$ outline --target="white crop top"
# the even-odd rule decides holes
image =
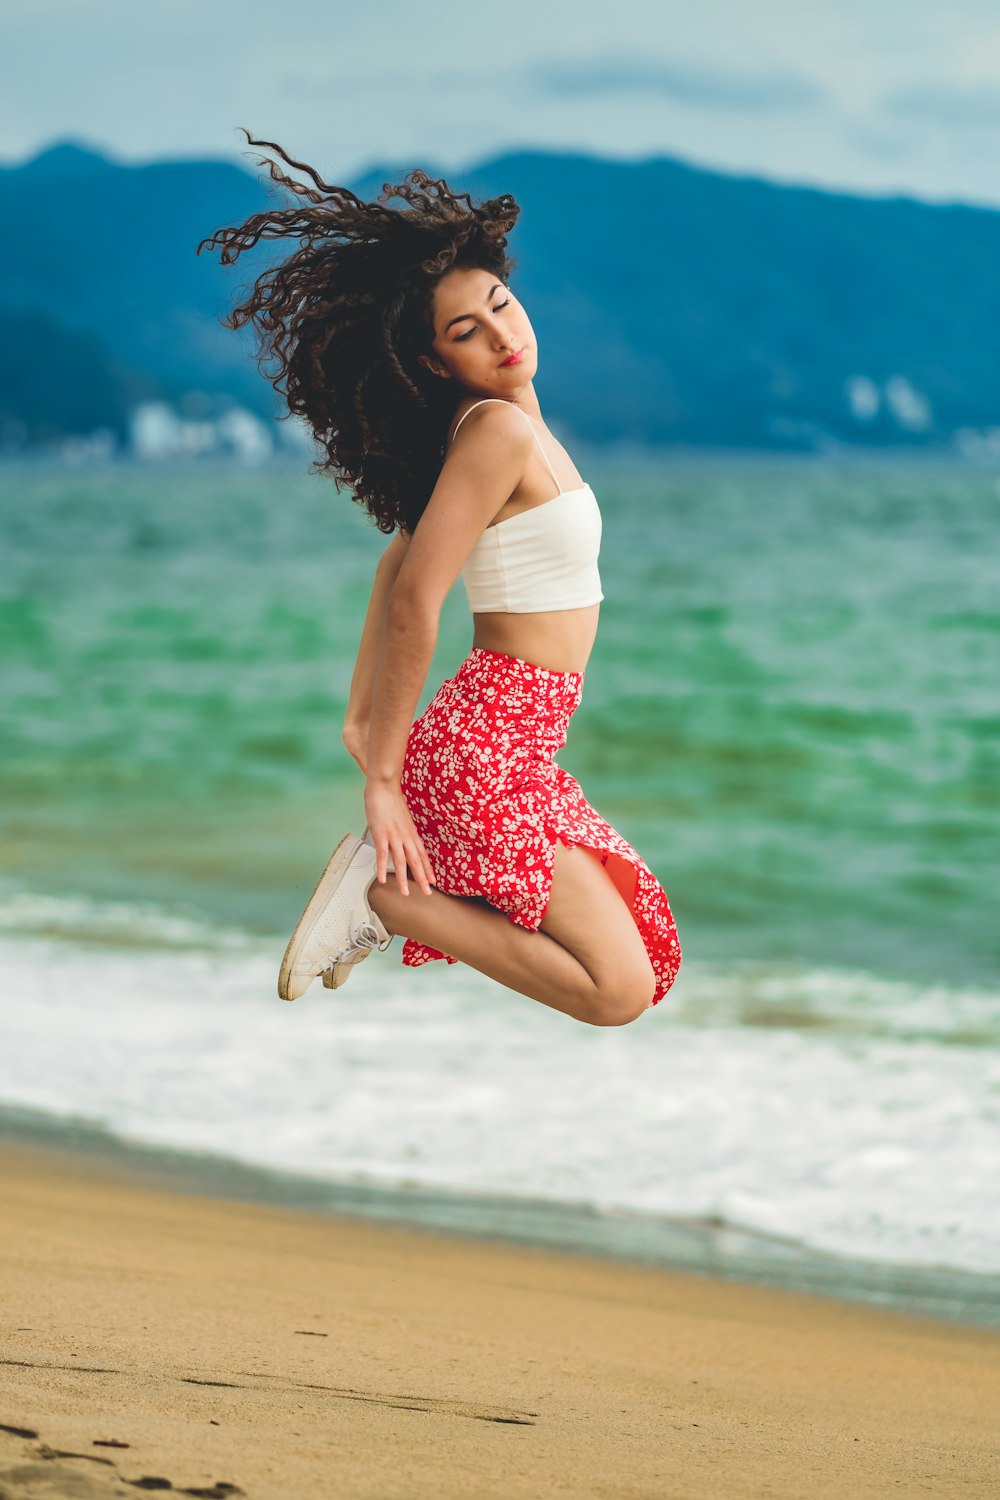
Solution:
[[[524,613],[585,607],[604,600],[598,566],[603,522],[597,500],[588,483],[579,487],[558,493],[557,497],[487,526],[470,553],[462,572],[471,611]],[[558,490],[559,482],[543,449],[533,421],[522,408],[516,407],[530,424],[541,455]],[[485,401],[505,398],[484,398],[462,414],[454,433],[470,411]]]

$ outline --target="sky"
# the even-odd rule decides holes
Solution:
[[[903,194],[931,201],[1000,205],[1000,3],[996,0],[777,0],[511,0],[495,8],[459,0],[354,0],[287,0],[280,8],[270,0],[4,0],[0,33],[0,162],[13,166],[57,141],[72,139],[126,162],[184,158],[236,160],[257,171],[239,126],[314,165],[328,181],[349,181],[370,166],[423,166],[451,172],[515,148],[568,150],[628,161],[666,155],[711,168],[871,195]]]

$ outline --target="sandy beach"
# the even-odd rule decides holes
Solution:
[[[995,1496],[1000,1485],[1000,1335],[889,1311],[697,1276],[150,1187],[123,1169],[45,1147],[0,1147],[4,1325],[0,1498],[134,1496],[138,1487],[209,1496],[244,1494],[255,1500],[517,1497],[770,1497]]]

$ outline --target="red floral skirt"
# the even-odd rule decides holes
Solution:
[[[656,988],[651,1005],[656,1005],[672,984],[681,962],[681,950],[667,895],[642,857],[587,801],[577,780],[553,761],[565,741],[570,718],[581,701],[584,673],[554,671],[506,654],[474,647],[455,675],[443,683],[410,730],[400,785],[413,820],[431,861],[438,889],[447,894],[483,898],[522,928],[538,930],[550,899],[556,839],[567,846],[586,845],[601,852],[604,865],[612,854],[633,867],[636,876],[630,908],[656,974]],[[453,957],[409,938],[402,947],[402,963],[411,966]]]

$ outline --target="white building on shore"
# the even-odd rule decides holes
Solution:
[[[317,447],[308,426],[297,416],[270,424],[243,407],[233,404],[220,412],[195,417],[182,415],[165,401],[151,401],[138,406],[131,412],[128,448],[131,456],[139,462],[151,462],[207,456],[230,458],[247,465],[265,463],[279,448],[310,457]]]

